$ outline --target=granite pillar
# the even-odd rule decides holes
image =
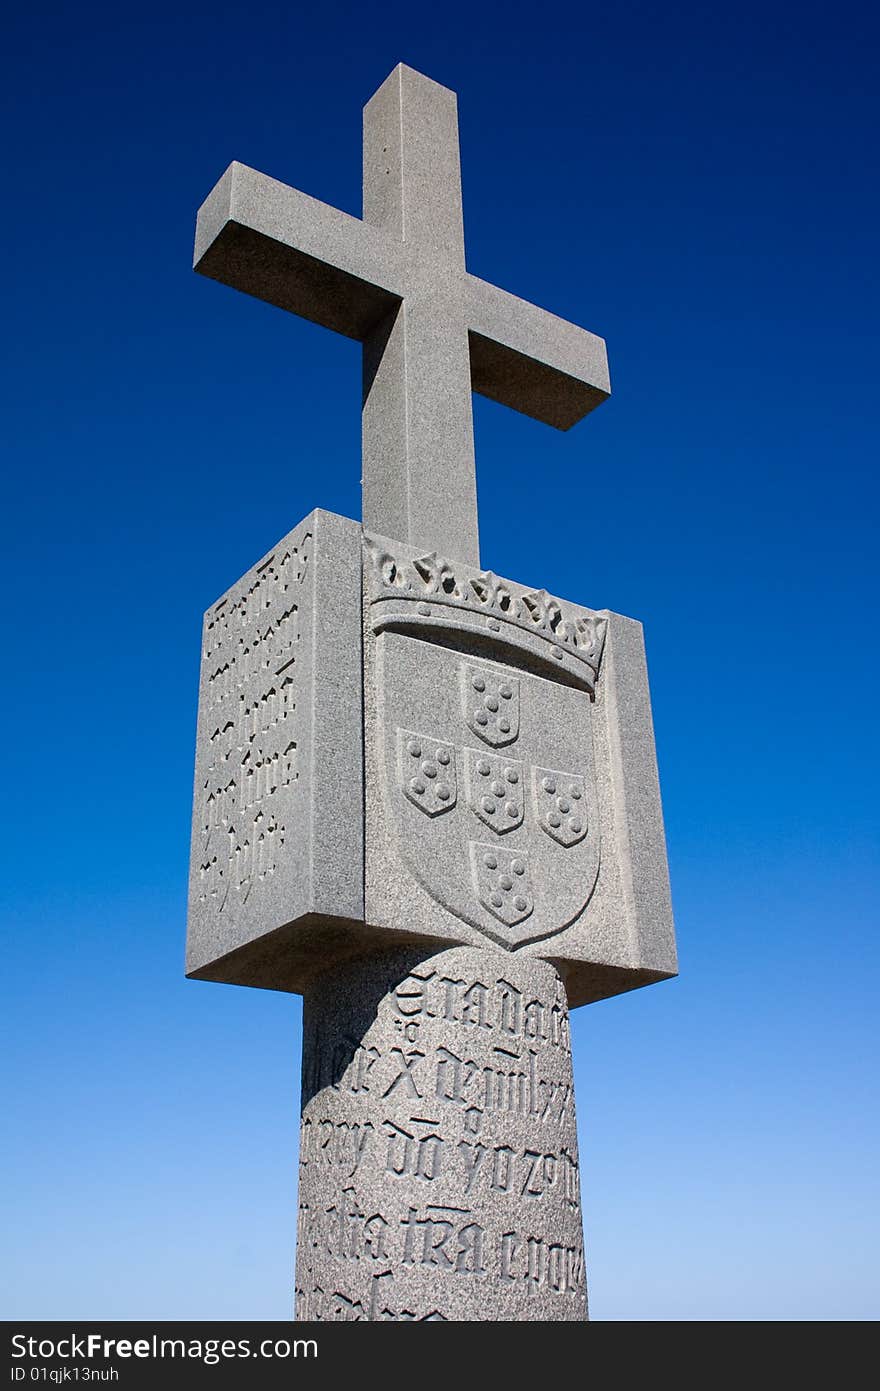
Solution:
[[[677,963],[641,624],[496,574],[479,557],[471,391],[567,431],[608,397],[610,386],[604,340],[468,272],[464,253],[456,95],[399,64],[364,109],[363,218],[352,217],[243,164],[232,163],[199,210],[194,267],[208,276],[363,344],[363,521],[313,510],[207,610],[203,624],[186,966],[189,977],[304,994],[305,1016],[297,1319],[585,1320],[586,1302],[568,1010],[675,975]],[[541,456],[506,480],[520,499],[524,570],[533,575],[562,547],[588,567],[596,526],[626,536],[620,508],[597,512],[585,491],[583,524],[534,529],[528,506],[536,488],[553,488],[561,516],[573,505],[562,469],[575,466],[570,452],[553,482]],[[271,468],[254,459],[254,487],[271,487]]]
[[[456,947],[437,953],[413,949],[374,954],[326,973],[305,993],[296,1316],[304,1320],[584,1320],[587,1316],[578,1159],[568,1009],[563,983],[550,963],[487,948]]]

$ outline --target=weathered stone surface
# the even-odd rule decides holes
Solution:
[[[660,804],[640,625],[619,615],[593,611],[472,568],[443,561],[380,538],[366,538],[364,622],[366,822],[365,912],[373,926],[478,945],[486,942],[554,960],[564,973],[571,1003],[579,1004],[676,973],[676,961]]]
[[[315,511],[206,615],[198,729],[187,969],[192,976],[306,994],[297,1316],[328,1319],[585,1319],[586,1303],[567,1009],[675,974],[676,960],[641,625],[612,612],[587,609],[480,569],[471,416],[471,389],[565,430],[604,399],[609,388],[603,341],[472,276],[465,269],[455,95],[400,65],[364,110],[364,219],[352,218],[240,164],[232,164],[198,213],[196,269],[364,343],[363,468],[364,526]]]
[[[357,524],[316,509],[206,612],[203,631],[190,879],[187,972],[195,977],[282,989],[298,988],[314,961],[314,938],[338,939],[340,952],[345,950],[346,924],[363,920],[362,741],[362,693],[360,643],[361,537]]]
[[[298,1319],[415,1320],[584,1320],[586,1301],[577,1142],[567,1005],[563,985],[551,965],[485,946],[450,949],[431,956],[413,949],[374,956],[326,974],[305,995],[296,1313]]]
[[[364,949],[425,942],[487,944],[552,959],[564,975],[573,1006],[675,974],[676,958],[641,626],[619,615],[592,611],[464,565],[454,565],[378,538],[366,538],[363,575],[363,694],[361,676],[361,539],[356,525],[317,511],[206,615],[194,810],[188,972],[199,977],[301,992],[315,973]]]
[[[194,260],[196,270],[364,343],[363,516],[367,528],[477,565],[479,558],[470,388],[561,429],[568,429],[609,395],[607,360],[603,340],[473,276],[465,271],[456,94],[402,64],[397,66],[364,111],[364,218],[359,221],[239,163],[231,164],[199,211]]]

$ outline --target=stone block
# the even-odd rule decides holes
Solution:
[[[199,978],[302,992],[318,973],[368,951],[413,945],[489,947],[551,960],[564,978],[572,1007],[674,975],[676,959],[641,624],[622,616],[575,605],[480,570],[364,533],[356,523],[317,510],[209,610],[205,620],[194,810],[187,972]]]
[[[364,618],[366,825],[365,909],[368,922],[379,928],[473,946],[486,943],[553,961],[565,980],[571,1005],[582,1004],[675,974],[677,966],[641,624],[620,615],[587,609],[463,565],[424,555],[383,538],[367,538]]]
[[[360,633],[361,529],[356,523],[316,509],[207,611],[204,621],[198,723],[186,965],[188,976],[292,991],[302,988],[318,954],[322,968],[331,957],[328,941],[344,956],[352,923],[363,920],[362,693]]]

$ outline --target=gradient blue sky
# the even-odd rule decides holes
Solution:
[[[360,213],[360,107],[400,59],[459,91],[470,270],[607,337],[614,397],[566,436],[482,400],[475,401],[483,559],[494,570],[645,621],[682,972],[680,979],[579,1011],[573,1019],[592,1312],[597,1319],[849,1319],[877,1317],[876,893],[877,685],[877,7],[864,4],[615,5],[173,4],[144,6],[31,4],[4,21],[4,391],[7,789],[3,839],[3,1201],[8,1207],[0,1316],[42,1318],[286,1318],[291,1310],[300,1018],[298,998],[183,980],[185,888],[201,611],[314,505],[359,516],[359,351],[356,345],[190,273],[194,210],[233,157],[351,212]]]

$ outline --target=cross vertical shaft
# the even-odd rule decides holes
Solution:
[[[363,457],[363,518],[365,527],[382,535],[407,539],[412,545],[478,565],[479,553],[468,331],[460,307],[460,289],[465,262],[456,94],[414,71],[398,65],[364,109],[363,219],[403,244],[411,291],[364,340]]]
[[[191,976],[305,995],[296,1308],[299,1319],[581,1321],[587,1314],[568,1008],[675,975],[676,965],[641,626],[617,614],[602,614],[479,570],[471,391],[567,431],[610,393],[603,340],[466,271],[455,94],[399,65],[364,110],[363,217],[353,217],[235,161],[199,210],[194,261],[198,271],[363,345],[363,523],[314,510],[207,612],[203,634],[186,967]]]
[[[363,116],[363,219],[402,243],[416,243],[424,258],[434,262],[453,261],[461,270],[465,263],[459,144],[456,94],[414,70],[398,65],[365,106]]]
[[[603,340],[468,273],[465,266],[456,94],[402,64],[397,66],[364,110],[363,219],[354,218],[237,162],[231,164],[199,211],[194,262],[198,271],[356,340],[363,345],[363,521],[368,530],[465,564],[479,565],[471,391],[566,431],[607,397],[610,388]]]

